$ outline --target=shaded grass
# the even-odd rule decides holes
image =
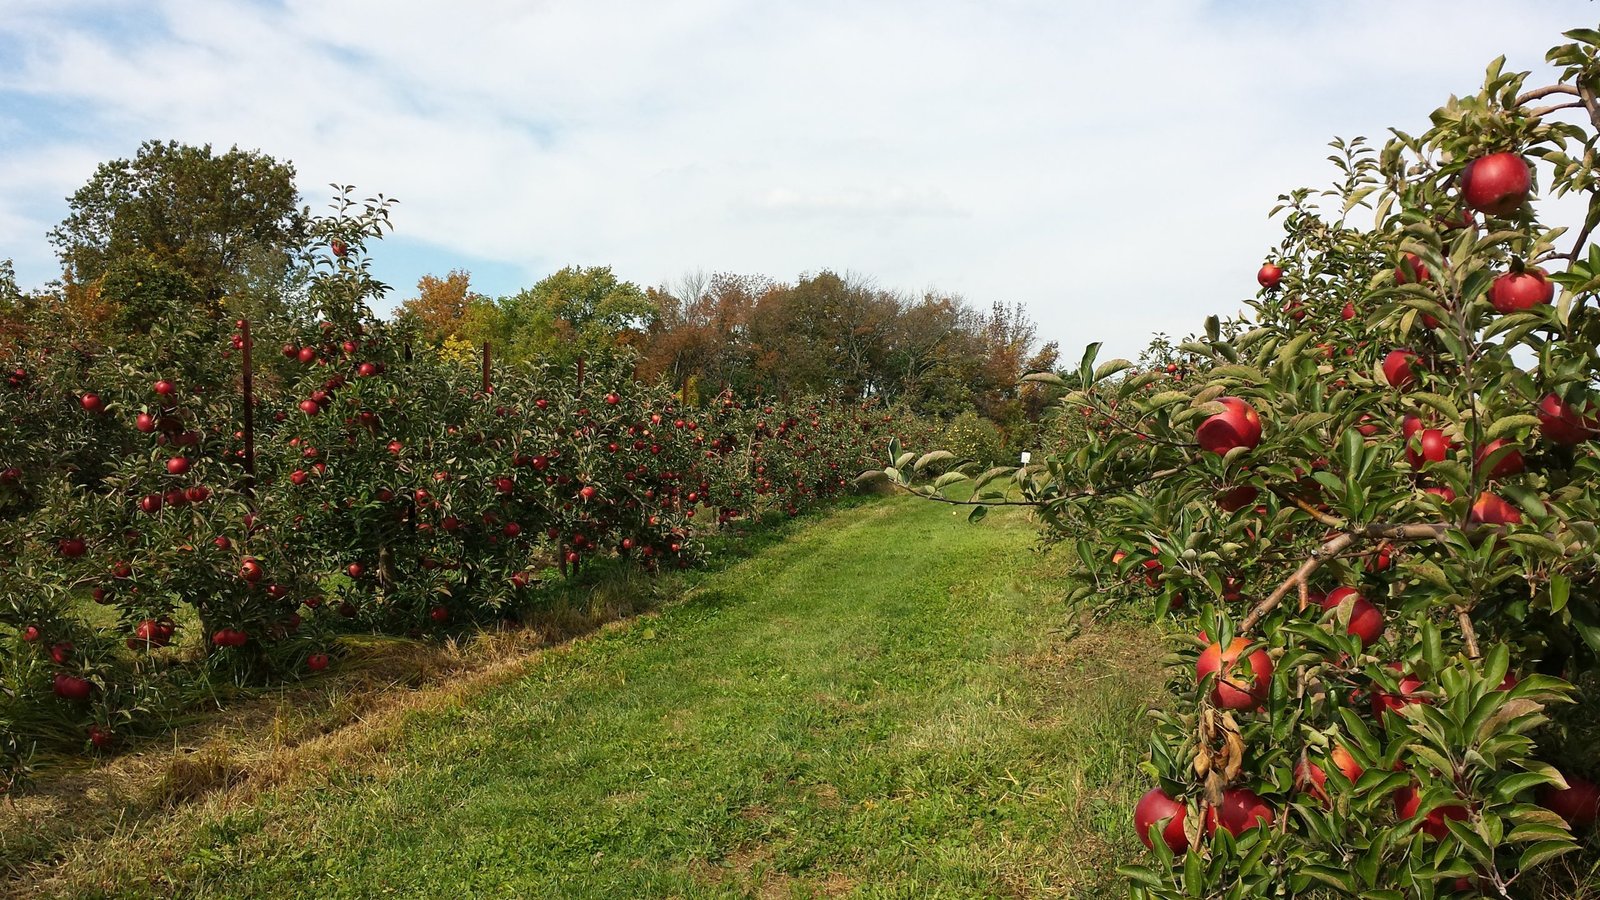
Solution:
[[[682,594],[659,611],[559,648],[507,661],[506,670],[357,727],[300,743],[270,779],[251,773],[139,826],[61,848],[61,864],[31,871],[18,892],[75,896],[300,896],[312,888],[322,896],[713,897],[1111,896],[1120,893],[1112,869],[1131,854],[1125,813],[1140,790],[1144,708],[1161,690],[1153,637],[1129,624],[1075,638],[1066,633],[1056,562],[1032,553],[1033,527],[1018,515],[992,515],[984,526],[968,527],[946,507],[899,499],[871,503],[797,526],[720,570],[681,577]]]

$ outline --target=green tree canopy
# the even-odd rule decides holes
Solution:
[[[305,239],[309,210],[300,207],[293,166],[256,151],[232,149],[217,156],[208,145],[197,147],[176,142],[146,141],[132,160],[120,159],[100,164],[92,178],[68,199],[70,214],[50,235],[71,282],[84,286],[95,285],[121,261],[136,258],[186,276],[204,300],[214,303],[231,295],[250,305],[277,291],[295,265],[298,251]]]
[[[568,266],[515,295],[492,301],[479,301],[468,307],[460,335],[475,342],[490,341],[495,345],[497,354],[508,361],[539,359],[562,365],[574,363],[579,357],[596,360],[615,354],[620,348],[638,345],[656,310],[636,284],[619,280],[609,266],[583,267]]]

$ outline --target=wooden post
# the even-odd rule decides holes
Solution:
[[[492,392],[490,373],[491,369],[491,346],[489,342],[485,341],[482,347],[482,391],[486,396]]]
[[[577,390],[581,393],[583,386],[585,371],[585,362],[584,358],[580,356],[577,360],[576,368]]]
[[[254,430],[253,351],[253,341],[250,323],[246,318],[241,329],[242,345],[242,387],[244,407],[243,416],[244,465],[246,473],[245,492],[252,500],[256,474],[255,459]]]

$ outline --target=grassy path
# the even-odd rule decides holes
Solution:
[[[1020,516],[995,515],[973,527],[944,506],[897,498],[839,511],[720,571],[695,575],[686,595],[660,612],[541,655],[525,676],[436,711],[414,714],[378,764],[355,763],[307,787],[273,790],[189,821],[114,840],[63,867],[45,891],[123,896],[512,897],[861,897],[1116,896],[1112,868],[1130,853],[1125,812],[1139,791],[1143,706],[1159,686],[1149,638],[1135,629],[1110,628],[1073,640],[1066,632],[1055,561],[1029,553],[1033,530]]]

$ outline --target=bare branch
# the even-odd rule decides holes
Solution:
[[[1546,115],[1554,112],[1569,109],[1583,108],[1584,104],[1580,101],[1572,101],[1565,103],[1552,105],[1543,107],[1530,111],[1528,115],[1533,118],[1541,118]]]
[[[1556,84],[1530,90],[1516,98],[1513,105],[1520,107],[1531,101],[1558,94],[1576,96],[1580,93],[1577,88],[1571,85],[1563,84]]]
[[[1247,633],[1264,617],[1278,607],[1291,590],[1300,586],[1326,562],[1355,543],[1358,538],[1355,534],[1346,533],[1339,535],[1321,546],[1287,579],[1265,599],[1252,609],[1240,626],[1239,634]]]

